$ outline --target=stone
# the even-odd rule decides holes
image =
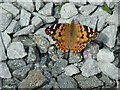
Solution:
[[[0,89],[2,89],[2,78],[0,76]]]
[[[50,57],[47,55],[43,56],[40,60],[40,64],[42,65],[44,65],[48,64],[49,60],[50,62]]]
[[[59,76],[58,75],[57,80],[58,84],[60,88],[77,88],[78,86],[77,87],[77,82],[71,77],[67,76],[63,74]]]
[[[7,49],[10,43],[11,43],[11,39],[9,35],[5,32],[2,33],[2,38],[5,48]]]
[[[24,47],[22,43],[20,42],[12,42],[8,48],[7,51],[7,55],[9,59],[13,59],[22,58],[26,56],[27,54],[24,49]]]
[[[8,63],[9,68],[14,71],[15,70],[20,68],[26,66],[26,62],[22,59],[15,59],[13,60],[8,60],[7,65]]]
[[[101,72],[101,71],[98,66],[98,62],[92,59],[87,59],[84,63],[81,68],[82,74],[83,76],[88,77],[93,76]]]
[[[30,22],[30,20],[31,14],[27,11],[25,9],[21,9],[20,19],[20,23],[21,27],[28,26]]]
[[[86,6],[81,6],[79,9],[80,13],[86,16],[91,14],[97,7],[98,6],[90,5],[84,5]]]
[[[76,8],[74,4],[70,3],[67,3],[63,5],[60,12],[61,16],[61,18],[69,18],[76,15],[77,14],[78,14],[77,8]]]
[[[37,16],[34,16],[31,21],[32,25],[36,26],[35,27],[35,29],[37,29],[41,26],[43,25],[42,19]]]
[[[43,2],[38,0],[34,0],[36,9],[38,12],[44,5],[44,3]]]
[[[18,88],[20,89],[21,88],[27,88],[31,89],[32,88],[33,89],[39,87],[41,87],[47,80],[43,74],[42,75],[41,71],[40,71],[33,70],[29,72],[27,77],[23,80],[22,81],[19,86]]]
[[[17,69],[12,72],[12,75],[15,77],[20,79],[20,80],[24,79],[27,75],[27,74],[30,70],[32,68],[32,64],[28,64],[27,66],[24,66]]]
[[[52,2],[50,3],[46,3],[46,4],[43,8],[39,10],[39,13],[46,16],[51,16],[52,15],[53,3]]]
[[[12,77],[8,67],[6,63],[2,62],[0,62],[0,77],[3,78],[11,78]]]
[[[19,31],[18,31],[13,35],[14,37],[22,35],[26,35],[34,32],[35,28],[34,25],[30,25],[24,28]]]
[[[88,77],[90,78],[86,77],[85,77],[81,75],[76,75],[75,78],[78,83],[79,87],[84,88],[90,88],[88,89],[98,87],[100,86],[103,86],[103,82],[96,77],[94,76]]]
[[[64,72],[64,70],[68,63],[67,60],[63,59],[59,59],[58,62],[57,60],[53,67],[51,72],[53,76],[57,77],[57,76],[63,72]]]
[[[5,10],[6,10],[15,16],[18,14],[19,14],[19,9],[15,7],[12,3],[0,3],[0,7],[1,7]]]
[[[116,37],[117,33],[118,30],[116,25],[112,25],[108,26],[98,35],[97,40],[102,42],[109,47],[112,48],[115,46]]]
[[[99,51],[97,55],[97,61],[106,62],[113,62],[115,58],[115,57],[112,51],[111,51],[107,49],[104,48],[100,50]]]
[[[103,5],[104,0],[94,1],[96,0],[86,0],[91,4],[101,6]],[[107,2],[107,1],[106,0],[106,2]]]
[[[75,65],[71,64],[71,65],[66,66],[64,70],[65,71],[64,75],[65,74],[69,76],[73,76],[71,75],[78,74],[80,71],[79,70]]]
[[[35,8],[34,7],[33,0],[16,0],[19,5],[23,7],[21,8],[23,8],[31,12],[33,12]]]
[[[7,58],[5,51],[4,44],[3,46],[3,41],[1,36],[1,32],[0,34],[0,61],[6,60]]]
[[[72,1],[74,0],[69,0],[69,2],[73,3],[78,6],[81,6],[83,3],[83,5],[87,3],[87,0],[76,0]]]

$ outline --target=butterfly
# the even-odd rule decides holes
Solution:
[[[55,24],[46,28],[45,31],[45,33],[51,37],[55,42],[56,46],[63,51],[66,52],[70,51],[71,52],[75,52],[73,53],[79,52],[83,49],[85,48],[88,43],[89,42],[97,37],[97,32],[91,28],[85,25],[77,24],[76,25],[74,20],[72,20],[71,23],[63,23]]]

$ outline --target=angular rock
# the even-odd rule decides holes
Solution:
[[[95,75],[101,72],[101,71],[98,66],[98,62],[92,59],[87,59],[81,68],[82,74],[83,76],[87,77]]]
[[[78,14],[77,8],[76,8],[74,4],[70,3],[67,3],[63,5],[60,12],[61,16],[61,18],[69,18],[76,15],[77,14]]]
[[[44,5],[44,3],[42,1],[38,0],[34,0],[36,9],[38,12]]]
[[[23,44],[20,42],[12,42],[8,48],[7,51],[7,55],[9,59],[23,58],[24,57],[28,54],[25,52]]]
[[[48,16],[52,15],[53,3],[47,3],[43,8],[39,10],[39,13],[43,15]]]
[[[79,70],[75,65],[71,64],[72,65],[67,65],[69,66],[65,67],[64,71],[65,71],[64,75],[65,74],[69,76],[71,76],[80,72]]]
[[[26,88],[33,89],[39,87],[41,87],[47,80],[43,74],[42,75],[41,71],[37,71],[34,70],[30,71],[28,75],[20,84],[18,88],[20,89],[21,88]]]
[[[43,56],[40,60],[40,64],[42,65],[46,65],[50,60],[50,57],[47,55]]]
[[[81,75],[76,75],[75,78],[78,83],[79,87],[83,88],[87,88],[91,89],[96,87],[103,86],[103,82],[96,77],[95,76],[91,77],[88,78]]]
[[[33,25],[30,25],[24,28],[19,31],[18,31],[12,36],[16,37],[14,36],[26,35],[34,32],[35,28]]]
[[[106,62],[113,62],[115,58],[114,54],[112,54],[114,53],[107,49],[102,48],[104,49],[99,50],[99,51],[97,55],[97,61]]]
[[[26,26],[28,26],[30,21],[31,14],[27,11],[25,9],[21,9],[20,22],[21,27]]]
[[[11,78],[12,77],[8,67],[6,63],[0,62],[0,77],[3,78]]]

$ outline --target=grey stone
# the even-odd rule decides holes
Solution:
[[[20,23],[21,27],[26,26],[28,26],[30,21],[31,14],[27,11],[25,9],[21,9],[20,19]]]
[[[120,69],[115,66],[114,64],[106,62],[99,62],[99,67],[102,72],[103,73],[111,78],[116,80],[120,79],[119,73],[120,71]]]
[[[0,89],[2,89],[2,78],[0,76]]]
[[[13,4],[9,3],[1,3],[0,6],[1,7],[9,12],[15,16],[18,14],[19,14],[19,9],[14,6]]]
[[[86,0],[91,4],[101,6],[103,5],[104,0],[94,1],[96,0]]]
[[[82,59],[82,57],[80,53],[70,53],[69,58],[69,63],[73,63],[80,62]]]
[[[47,55],[43,56],[40,60],[40,64],[42,65],[46,65],[50,60],[50,57]]]
[[[115,25],[112,25],[108,26],[98,35],[97,40],[102,42],[109,47],[112,48],[115,46],[116,37],[117,31],[117,26]]]
[[[5,32],[3,32],[2,35],[3,42],[6,49],[7,49],[11,41],[11,39],[9,35]]]
[[[69,76],[73,76],[71,75],[78,74],[80,71],[79,70],[75,65],[71,64],[71,65],[66,66],[64,70],[65,71],[64,75],[65,74]]]
[[[12,72],[13,76],[20,79],[20,80],[25,78],[27,74],[30,70],[32,67],[32,65],[30,64],[26,65],[28,66],[24,66],[17,69]]]
[[[2,39],[1,34],[0,32],[0,61],[6,60],[7,58],[5,51],[5,50]]]
[[[0,7],[0,31],[4,31],[8,26],[12,20],[12,15]]]
[[[103,86],[103,82],[98,79],[97,77],[93,76],[92,76],[88,78],[89,77],[85,77],[81,75],[76,75],[75,78],[79,85],[79,87],[84,88],[89,88],[89,89],[101,86]]]
[[[27,77],[21,82],[18,88],[20,89],[21,88],[26,88],[31,89],[32,88],[33,89],[39,87],[41,87],[47,80],[43,74],[42,75],[41,71],[40,71],[33,70],[29,72]]]
[[[7,65],[8,63],[9,68],[13,70],[13,71],[22,67],[26,66],[26,62],[22,59],[15,59],[13,60],[8,60]]]
[[[101,72],[101,71],[98,66],[98,62],[92,59],[87,59],[81,68],[82,74],[83,76],[88,77],[93,76]]]
[[[63,5],[60,12],[61,16],[61,18],[69,18],[76,15],[77,14],[78,14],[77,8],[76,8],[74,4],[70,3],[67,3]]]
[[[36,9],[38,12],[44,5],[44,3],[43,2],[38,0],[34,0]]]
[[[85,6],[81,6],[79,9],[80,13],[86,16],[91,14],[97,7],[98,6],[91,5],[87,5]]]
[[[2,62],[0,62],[0,77],[3,78],[11,78],[12,77],[8,67],[6,63]]]
[[[74,0],[69,0],[69,2],[73,3],[78,6],[81,6],[83,3],[83,5],[87,3],[87,0],[76,0],[72,1]]]
[[[53,3],[46,3],[46,4],[43,8],[39,10],[39,13],[43,15],[48,16],[52,15]]]
[[[53,76],[55,76],[56,78],[57,75],[62,73],[63,71],[64,73],[64,68],[66,67],[68,63],[67,60],[63,59],[59,59],[58,62],[57,60],[53,67],[51,72]]]
[[[24,57],[28,54],[25,52],[23,44],[20,42],[12,42],[8,48],[7,51],[7,55],[9,59],[23,58]]]
[[[21,8],[23,8],[31,12],[33,12],[35,8],[34,7],[33,0],[25,0],[27,1],[23,0],[17,0],[17,3],[23,7]]]
[[[114,53],[109,50],[104,48],[100,50],[99,51],[97,55],[97,61],[106,62],[113,62],[115,58],[114,54],[112,54]]]
[[[35,27],[35,29],[37,29],[41,26],[43,25],[42,19],[37,16],[34,16],[31,21],[32,25],[36,26]]]
[[[26,35],[34,32],[35,28],[33,25],[30,25],[24,28],[19,31],[18,31],[12,36],[16,37],[14,36]]]
[[[75,18],[72,17],[67,19],[65,18],[60,18],[58,22],[59,23],[69,23]]]
[[[77,88],[77,82],[71,77],[67,76],[63,74],[59,76],[58,75],[57,80],[58,84],[60,88]]]

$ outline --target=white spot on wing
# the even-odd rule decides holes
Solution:
[[[53,28],[54,30],[57,24],[55,24]]]

